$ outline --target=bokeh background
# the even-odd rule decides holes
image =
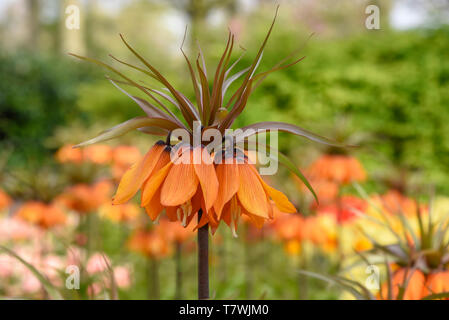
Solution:
[[[136,61],[117,36],[121,33],[186,96],[194,97],[186,66],[179,48],[188,24],[185,48],[191,57],[196,57],[198,40],[209,64],[214,67],[224,49],[228,27],[246,52],[239,66],[250,65],[274,15],[276,2],[267,0],[88,0],[3,0],[0,4],[0,163],[1,216],[0,243],[37,268],[33,271],[8,253],[0,254],[0,296],[9,297],[51,298],[55,287],[65,287],[61,275],[74,254],[87,271],[79,291],[63,290],[63,296],[73,298],[194,298],[196,276],[195,245],[193,239],[173,226],[153,225],[137,205],[120,209],[110,207],[109,200],[121,173],[156,141],[152,136],[134,133],[85,151],[72,151],[69,146],[93,137],[102,130],[142,113],[140,109],[105,79],[106,71],[68,56],[68,52],[94,57],[120,67],[108,54],[130,61]],[[307,58],[293,67],[271,74],[254,93],[237,125],[269,120],[290,122],[335,140],[361,146],[344,154],[299,138],[280,135],[280,149],[317,181],[311,184],[325,194],[337,192],[322,211],[331,211],[332,221],[316,222],[320,227],[304,222],[320,213],[308,192],[283,168],[276,177],[269,177],[273,184],[286,192],[301,213],[298,229],[329,230],[331,239],[317,240],[310,235],[285,235],[282,223],[274,224],[261,231],[244,226],[238,239],[232,237],[229,230],[222,228],[212,240],[211,285],[214,298],[334,299],[342,297],[340,290],[316,279],[307,279],[297,274],[298,268],[334,274],[341,271],[340,233],[332,225],[341,224],[342,198],[356,208],[363,200],[359,192],[394,197],[394,203],[416,199],[426,202],[435,195],[442,204],[449,193],[449,21],[449,1],[400,0],[340,1],[282,0],[278,19],[258,70],[267,70],[298,47]],[[320,165],[319,161],[337,155],[357,163],[335,165],[334,171],[344,171],[348,178],[328,177],[323,171],[331,162]],[[365,8],[371,4],[380,7],[380,30],[367,30]],[[69,30],[66,25],[66,8],[72,3],[80,9],[80,29]],[[97,275],[113,269],[119,289],[113,291],[110,278]],[[363,241],[350,238],[344,246],[363,246]],[[339,181],[329,187],[317,178]],[[153,243],[157,248],[142,248],[141,241]],[[166,240],[164,228],[177,235]],[[138,80],[150,81],[131,71]],[[38,215],[50,216],[49,222]]]

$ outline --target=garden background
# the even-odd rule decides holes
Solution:
[[[155,0],[89,1],[23,0],[2,1],[0,9],[0,189],[2,193],[0,244],[12,250],[45,274],[43,280],[27,269],[11,270],[20,263],[8,253],[0,253],[0,296],[10,297],[52,298],[49,287],[64,287],[61,278],[73,250],[84,260],[89,277],[82,280],[83,289],[76,291],[61,289],[63,296],[73,298],[195,298],[196,265],[194,240],[186,236],[180,240],[158,239],[160,246],[152,251],[133,247],[132,240],[143,225],[152,230],[143,211],[136,206],[118,213],[107,205],[117,182],[116,175],[140,154],[144,154],[155,141],[153,137],[137,132],[106,143],[79,159],[63,147],[79,143],[118,123],[142,114],[139,108],[103,77],[109,72],[66,55],[71,52],[116,64],[107,54],[129,61],[136,61],[121,43],[118,33],[122,34],[180,90],[192,98],[194,94],[180,48],[187,24],[186,52],[195,58],[198,40],[209,64],[216,65],[224,48],[228,26],[246,52],[239,65],[250,65],[271,22],[275,9],[274,1]],[[277,22],[258,70],[267,70],[298,47],[306,58],[297,65],[270,75],[254,93],[237,125],[266,120],[290,122],[332,139],[360,146],[346,151],[344,156],[357,159],[367,176],[362,179],[350,179],[338,186],[338,202],[345,197],[363,198],[361,192],[371,196],[398,193],[401,201],[417,199],[424,203],[434,199],[438,211],[448,212],[449,180],[449,50],[449,1],[331,1],[282,1]],[[343,256],[349,259],[359,239],[346,239],[331,226],[330,240],[305,239],[307,231],[297,236],[284,236],[282,222],[259,231],[245,225],[236,239],[223,227],[212,240],[211,277],[212,296],[216,298],[335,299],[344,297],[341,289],[314,278],[307,278],[296,271],[302,269],[328,274],[342,274],[341,248],[333,242],[344,243],[349,249]],[[335,154],[335,150],[295,137],[280,134],[280,150],[290,156],[296,166],[306,172],[324,154]],[[280,168],[280,174],[267,178],[291,198],[304,220],[321,214],[310,194],[287,170]],[[23,206],[30,203],[56,204],[64,213],[64,225],[56,228],[40,225],[32,231],[34,211],[49,210],[31,206],[24,215]],[[380,8],[380,29],[367,30],[365,9],[372,3]],[[66,8],[73,3],[80,9],[80,29],[68,29]],[[120,284],[117,290],[94,270],[106,271],[104,252]],[[86,201],[87,209],[68,205],[70,196],[72,203]],[[152,82],[139,74],[131,72],[137,79]],[[316,228],[302,221],[299,228]],[[363,276],[349,276],[365,281]]]

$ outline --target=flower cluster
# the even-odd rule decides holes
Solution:
[[[121,204],[126,203],[141,189],[141,205],[153,221],[157,219],[164,209],[169,220],[181,222],[186,227],[201,209],[202,215],[198,221],[197,228],[208,223],[214,232],[217,228],[220,222],[224,221],[235,232],[239,220],[242,215],[246,215],[256,226],[262,226],[265,220],[273,219],[273,204],[282,212],[296,212],[295,208],[284,194],[265,183],[253,165],[243,156],[215,165],[212,156],[201,147],[180,150],[178,158],[172,161],[171,157],[172,147],[159,140],[141,160],[133,165],[123,176],[113,200],[113,204]],[[196,164],[193,158],[198,154],[200,160]]]

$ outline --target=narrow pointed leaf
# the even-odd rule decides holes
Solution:
[[[165,85],[170,91],[177,100],[179,101],[182,113],[189,126],[191,126],[193,121],[193,115],[190,111],[189,108],[173,87],[168,81],[160,72],[144,59],[141,55],[136,52],[134,48],[130,46],[124,38],[122,34],[120,34],[121,39],[131,52],[147,67],[158,77],[159,81]]]
[[[172,130],[178,128],[179,126],[172,122],[165,119],[142,117],[136,117],[120,124],[101,133],[96,137],[87,141],[80,143],[74,147],[79,147],[88,145],[116,138],[125,134],[130,131],[143,127],[152,126],[168,130]]]
[[[135,102],[139,105],[139,106],[149,117],[153,117],[164,118],[173,122],[176,122],[181,125],[181,124],[178,119],[175,118],[163,112],[158,108],[153,105],[147,101],[138,97],[134,96],[133,96],[119,86],[111,79],[108,80],[118,89],[129,97]]]
[[[149,72],[148,71],[136,66],[121,60],[110,54],[109,55],[110,57],[118,62],[136,70],[137,70],[151,77],[160,82],[157,76],[156,77],[153,73]]]
[[[233,82],[243,75],[247,72],[249,71],[250,67],[248,67],[236,73],[227,79],[225,81],[223,85],[222,98],[223,99],[225,95],[227,90]]]
[[[55,286],[43,275],[31,264],[26,261],[18,255],[13,251],[4,246],[0,245],[0,249],[4,251],[10,256],[16,259],[21,263],[37,278],[51,298],[57,300],[62,300],[63,298],[61,294]]]
[[[254,129],[245,134],[245,131],[242,135],[242,137],[248,137],[254,134],[257,134],[269,130],[277,130],[293,134],[304,137],[312,141],[332,146],[339,147],[355,147],[353,146],[345,145],[341,143],[335,142],[331,140],[313,133],[309,131],[295,125],[287,123],[279,122],[258,122],[260,123],[255,123],[242,128],[243,131],[250,129]]]
[[[231,56],[234,44],[234,36],[230,32],[230,37],[227,44],[226,48],[220,60],[219,64],[217,68],[213,85],[212,95],[211,102],[211,116],[209,120],[209,124],[213,123],[215,119],[215,115],[217,111],[222,105],[222,100],[223,84],[226,72],[226,69],[229,62],[230,56]]]
[[[210,113],[211,108],[210,107],[210,95],[209,86],[205,72],[203,70],[199,64],[198,58],[196,62],[196,63],[200,79],[202,97],[201,98],[203,110],[203,115],[204,123],[208,124],[208,120]]]
[[[439,293],[433,294],[423,297],[422,300],[429,300],[444,299],[448,299],[449,297],[449,292],[443,292]]]
[[[339,287],[351,293],[356,299],[361,300],[365,300],[368,298],[366,297],[365,297],[359,292],[351,285],[347,284],[344,283],[332,276],[322,274],[314,272],[303,270],[297,270],[299,273],[309,277],[315,278],[338,286]]]
[[[304,59],[305,59],[305,55],[304,57],[302,57],[293,62],[283,66],[273,67],[273,68],[269,70],[256,75],[254,78],[256,82],[253,88],[253,92],[255,90],[268,75],[276,71],[282,70],[292,66],[298,63]]]
[[[169,132],[168,130],[156,127],[146,126],[147,127],[143,127],[136,129],[139,131],[146,134],[153,135],[162,136],[166,136],[170,133]]]
[[[275,148],[270,146],[269,144],[264,144],[260,142],[257,142],[257,146],[247,145],[248,150],[256,150],[259,148],[269,148],[270,150],[269,157],[274,160],[277,160],[283,165],[291,172],[297,176],[306,186],[312,194],[317,204],[319,204],[319,200],[313,188],[307,179],[303,174],[291,160],[285,155]],[[277,158],[273,157],[273,153],[277,153]]]

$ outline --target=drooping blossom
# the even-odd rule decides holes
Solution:
[[[336,228],[336,221],[334,217],[327,215],[318,215],[314,216],[309,216],[304,220],[305,224],[303,230],[303,239],[309,241],[315,245],[319,247],[325,252],[333,252],[337,249],[338,241],[337,233]]]
[[[307,172],[311,180],[326,180],[335,182],[341,184],[346,184],[354,182],[361,182],[366,180],[366,173],[362,165],[356,158],[345,155],[327,155],[325,154],[313,162],[308,169]]]
[[[60,148],[56,153],[55,156],[57,161],[61,163],[74,163],[79,164],[83,162],[83,152],[82,150],[73,148],[73,145],[68,144],[70,145],[65,145]]]
[[[445,271],[435,271],[432,273],[428,275],[427,279],[426,284],[423,291],[423,296],[428,296],[430,295],[442,293],[449,292],[449,271],[447,270]],[[447,296],[445,299],[448,300]]]
[[[333,201],[337,198],[339,191],[339,184],[334,181],[323,179],[309,179],[310,182],[321,204],[322,203],[328,203]],[[307,187],[303,183],[298,177],[294,176],[294,180],[299,187],[300,191],[306,191]]]
[[[169,240],[164,234],[150,230],[141,229],[137,229],[131,236],[128,242],[128,246],[130,250],[143,255],[149,258],[154,259],[159,259],[167,257],[171,254],[173,249]]]
[[[63,163],[70,163],[75,164],[90,163],[102,165],[110,163],[112,160],[113,155],[113,151],[111,147],[107,145],[100,145],[90,146],[82,150],[75,148],[72,144],[68,144],[63,146],[56,152],[55,157],[58,162]]]
[[[330,203],[325,204],[316,206],[316,210],[318,214],[328,214],[332,215],[336,217],[338,223],[344,223],[349,222],[353,220],[360,214],[364,212],[368,204],[364,200],[354,196],[346,195],[339,198],[335,201]]]
[[[160,219],[157,225],[154,226],[154,231],[164,236],[171,241],[179,243],[184,243],[187,239],[191,238],[195,235],[194,230],[193,223],[184,228],[178,223],[172,222],[166,219]]]
[[[416,214],[417,210],[417,205],[416,201],[403,195],[399,191],[395,190],[390,190],[383,195],[377,196],[373,196],[373,201],[387,213],[394,214],[404,214],[408,216],[412,216]],[[425,211],[426,207],[421,207],[422,210]]]
[[[189,158],[195,153],[202,153],[201,162],[193,163],[177,162],[168,156],[171,147],[171,133],[177,129],[183,130],[190,138],[199,133],[202,138],[206,130],[214,129],[224,137],[235,121],[242,113],[254,88],[272,72],[286,68],[300,62],[304,57],[295,60],[290,56],[274,67],[264,72],[256,72],[274,25],[275,18],[251,65],[246,69],[232,76],[230,72],[239,61],[230,64],[232,51],[235,43],[235,36],[230,31],[226,46],[216,69],[211,86],[205,67],[203,52],[200,52],[195,66],[182,50],[188,67],[195,94],[196,103],[191,101],[174,87],[160,72],[145,59],[120,35],[125,45],[144,66],[147,70],[131,65],[113,57],[117,61],[142,72],[163,85],[169,91],[165,93],[153,88],[145,87],[131,79],[115,68],[103,62],[74,54],[72,56],[94,63],[106,68],[122,79],[118,81],[108,78],[114,86],[136,102],[147,115],[134,118],[103,132],[98,136],[76,146],[82,147],[114,138],[136,129],[148,134],[167,137],[165,144],[161,142],[152,147],[144,157],[133,165],[123,176],[114,199],[114,204],[124,204],[141,189],[141,204],[146,210],[151,219],[156,220],[163,210],[171,221],[179,221],[186,227],[195,216],[202,214],[198,227],[208,224],[214,232],[222,220],[229,225],[235,234],[240,217],[246,214],[257,227],[271,219],[273,210],[270,199],[274,201],[279,210],[286,212],[296,212],[295,208],[281,192],[274,189],[264,182],[253,165],[244,159],[237,159],[237,164],[231,165],[216,163],[216,155],[208,148],[212,140],[200,139],[199,143],[187,143],[189,148],[176,156]],[[256,134],[273,130],[279,130],[307,138],[316,142],[334,146],[340,145],[292,124],[270,121],[251,124],[242,128],[242,133],[231,134],[232,141],[242,141]],[[130,94],[118,85],[122,83],[131,85],[145,93],[151,99],[148,101]],[[242,77],[242,83],[228,100],[226,93],[232,82]],[[181,116],[177,116],[170,108],[171,104],[180,111]],[[225,146],[225,138],[220,143]],[[233,152],[234,146],[229,149]]]
[[[141,209],[136,205],[132,203],[128,203],[120,205],[113,205],[110,203],[104,203],[99,209],[99,214],[104,217],[114,222],[128,222],[136,220],[141,211]]]
[[[98,164],[102,165],[110,163],[112,159],[113,152],[111,147],[107,145],[93,145],[87,147],[83,149],[83,152],[84,160],[91,163]]]
[[[65,206],[82,214],[90,213],[98,209],[101,205],[110,201],[110,196],[112,189],[112,183],[106,180],[103,180],[92,185],[82,184],[78,184],[68,188],[66,191],[57,198],[57,201]]]
[[[405,287],[402,299],[405,300],[419,300],[423,298],[423,294],[425,286],[425,276],[420,270],[416,270],[401,268],[394,273],[391,282],[391,299],[396,301],[399,297],[400,287]],[[381,288],[379,294],[379,298],[384,300],[388,299],[388,283],[384,283]]]
[[[126,171],[129,167],[140,160],[142,156],[138,148],[132,146],[123,145],[115,147],[113,150],[112,163],[112,173],[114,178],[119,179]]]
[[[42,202],[34,201],[30,201],[21,206],[16,213],[18,217],[33,224],[35,224],[45,229],[48,229],[57,226],[65,224],[67,220],[67,216],[64,212],[58,205],[54,204],[47,204]]]
[[[10,196],[5,192],[1,189],[0,190],[0,212],[5,210],[7,209],[11,206],[12,202],[12,200]]]

